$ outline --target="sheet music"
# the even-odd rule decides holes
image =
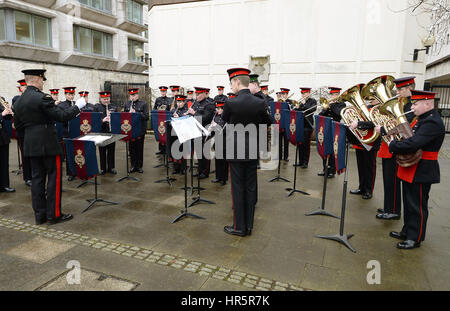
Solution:
[[[177,135],[179,142],[182,144],[188,140],[197,138],[202,136],[202,131],[206,136],[208,132],[194,117],[188,116],[177,118],[172,118],[171,125]]]
[[[96,146],[97,145],[100,144],[106,141],[107,140],[112,138],[112,136],[108,135],[107,136],[99,135],[87,135],[80,138],[79,139],[79,140],[88,141],[94,141]]]

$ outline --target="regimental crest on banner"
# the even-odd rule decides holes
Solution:
[[[90,132],[91,132],[92,127],[91,126],[89,123],[89,120],[85,119],[84,120],[83,118],[82,123],[80,126],[80,131],[85,135]]]
[[[334,152],[334,155],[337,156],[338,154],[339,140],[339,136],[335,136],[333,148]]]
[[[160,135],[164,135],[166,131],[164,124],[164,123],[162,120],[159,124],[158,129],[158,133],[159,131]]]
[[[162,105],[158,107],[157,110],[162,111],[162,110],[166,110],[167,109],[167,105]]]
[[[296,126],[295,119],[292,119],[290,124],[289,129],[292,135],[294,135],[296,131]]]
[[[78,168],[82,168],[85,164],[86,163],[85,158],[81,149],[79,149],[78,148],[77,153],[74,158],[75,163],[80,167]]]
[[[318,136],[318,141],[320,145],[323,145],[324,141],[324,130],[323,126],[320,126]]]
[[[124,119],[122,124],[121,126],[121,130],[126,134],[132,130],[132,125],[130,124],[128,119]]]
[[[279,123],[281,119],[280,109],[276,109],[274,116],[275,119],[277,123]]]

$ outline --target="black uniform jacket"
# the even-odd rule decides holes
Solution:
[[[414,153],[420,149],[431,152],[438,152],[442,146],[445,135],[445,127],[440,115],[434,109],[419,116],[418,121],[413,129],[414,135],[411,137],[402,141],[392,141],[389,145],[389,149],[392,154],[409,154]],[[417,183],[440,183],[440,172],[439,165],[437,160],[427,160],[421,159],[418,164],[414,179],[413,181]]]
[[[346,107],[346,104],[342,102],[336,102],[331,104],[330,104],[329,108],[326,110],[319,113],[319,115],[328,117],[332,118],[335,122],[340,122],[341,118],[341,116],[340,114],[342,109]]]
[[[69,109],[69,108],[74,106],[75,102],[76,101],[72,101],[67,100],[60,102],[57,106],[63,109]],[[69,119],[67,122],[63,122],[63,137],[69,137],[68,128],[68,121],[70,121]]]
[[[196,119],[201,117],[201,123],[204,127],[209,124],[210,124],[214,116],[216,110],[214,102],[207,98],[200,102],[196,101],[195,101],[193,105],[190,107],[195,111],[195,115]]]
[[[226,153],[226,159],[229,161],[249,161],[257,159],[257,141],[258,125],[261,124],[271,125],[271,119],[266,110],[264,100],[253,95],[251,93],[249,89],[242,89],[237,95],[237,97],[230,99],[225,103],[222,115],[223,120],[230,125],[241,125],[245,127],[248,125],[256,125],[256,133],[245,132],[245,140],[243,133],[239,133],[235,130],[230,130],[229,126],[226,127],[227,131],[226,135],[227,149],[232,146],[234,146],[234,152],[230,151],[231,154]],[[254,147],[256,152],[250,155],[249,150],[250,144]],[[242,151],[237,152],[239,147],[246,153],[241,155]]]
[[[34,86],[28,86],[26,90],[17,101],[14,106],[14,112],[15,126],[21,128],[22,126],[25,130],[24,149],[24,156],[29,157],[52,156],[63,154],[63,150],[58,142],[55,122],[66,122],[77,116],[81,112],[76,105],[66,109],[62,109],[59,105],[55,105],[51,96],[42,92]]]
[[[2,116],[1,113],[2,113],[4,109],[3,106],[0,105],[0,146],[6,145],[10,143],[10,138],[8,133],[7,132],[4,122],[4,120],[10,120],[12,119],[12,115],[10,115]]]
[[[95,105],[90,103],[87,103],[85,107],[81,109],[83,110],[80,111],[85,112],[94,112],[94,109]]]
[[[305,115],[309,114],[309,116],[305,118],[305,120],[304,125],[305,129],[313,129],[314,121],[314,112],[318,109],[312,107],[317,106],[317,101],[313,98],[309,98],[304,104],[300,104],[298,108],[294,110],[303,111],[309,110],[305,113]]]
[[[219,95],[215,96],[214,101],[223,101],[225,102],[228,98],[227,96],[223,94],[224,95]]]
[[[139,100],[135,102],[133,102],[129,101],[125,103],[124,108],[124,112],[129,112],[130,110],[130,106],[131,108],[132,106],[136,113],[140,113],[141,117],[141,124],[142,134],[140,135],[145,135],[147,127],[147,122],[149,119],[149,111],[147,103],[143,101]]]
[[[106,105],[100,104],[102,103],[97,103],[94,107],[94,112],[98,112],[102,113],[102,120],[107,116],[107,112]],[[109,122],[102,122],[102,132],[105,133],[110,133],[110,127]],[[117,112],[117,108],[115,105],[109,104],[108,106],[108,110],[111,112]]]
[[[187,114],[188,108],[186,102],[183,107],[179,108],[177,108],[177,107],[171,110],[171,113],[174,114],[176,112],[178,116],[179,117],[183,117],[186,112]]]
[[[169,111],[172,102],[172,98],[166,97],[158,97],[155,102],[153,109],[154,110],[165,110]]]

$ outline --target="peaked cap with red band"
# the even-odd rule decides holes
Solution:
[[[59,89],[50,89],[49,92],[50,90],[50,94],[56,95],[59,94]]]
[[[131,95],[137,94],[139,93],[139,89],[137,88],[132,88],[128,89],[128,94]]]
[[[396,85],[396,88],[400,88],[406,86],[411,85],[415,83],[415,76],[409,76],[411,77],[406,77],[397,79],[393,81]]]
[[[75,92],[76,87],[65,87],[63,88],[65,93],[68,94],[74,94]]]
[[[168,87],[166,86],[161,86],[159,87],[160,91],[167,91],[168,89]]]
[[[428,100],[435,99],[435,97],[436,93],[432,92],[423,91],[415,90],[411,90],[411,101],[416,102],[422,100]]]
[[[262,85],[261,88],[261,90],[268,90],[268,85]]]
[[[176,101],[184,101],[186,98],[186,96],[184,95],[176,95],[175,97]]]
[[[231,98],[235,98],[237,96],[235,94],[230,92],[231,93],[227,93],[227,95],[231,100]]]
[[[100,98],[107,98],[111,96],[111,92],[109,91],[101,91],[103,92],[99,92]]]
[[[290,89],[284,88],[280,88],[280,92],[283,93],[289,93],[290,91]]]
[[[226,87],[222,86],[217,86],[218,91],[219,90],[222,90]]]
[[[329,87],[329,93],[332,94],[336,93],[340,93],[342,89],[337,87]]]
[[[171,91],[178,91],[180,88],[180,86],[175,85],[171,85],[173,86],[170,86]]]
[[[311,88],[307,87],[301,87],[300,90],[301,88],[301,93],[307,93],[311,92]]]
[[[234,77],[241,76],[249,76],[250,72],[252,72],[248,69],[244,68],[232,68],[227,70],[229,77],[230,80],[234,78]]]
[[[27,86],[27,84],[25,80],[26,79],[20,79],[22,80],[18,80],[17,83],[21,86]]]
[[[225,103],[225,101],[219,100],[217,100],[216,103],[216,107],[223,107]]]
[[[194,87],[195,89],[195,93],[198,94],[202,93],[206,93],[210,90],[208,88],[198,87]]]
[[[88,96],[89,94],[89,92],[87,91],[82,91],[77,93],[81,96]]]

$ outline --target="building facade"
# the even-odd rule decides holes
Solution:
[[[146,84],[148,79],[148,71],[147,34],[148,27],[146,23],[147,13],[146,1],[138,0],[30,0],[26,1],[10,0],[0,0],[0,94],[9,100],[17,94],[16,81],[24,77],[20,70],[28,68],[47,68],[46,92],[50,88],[61,88],[67,86],[76,86],[78,91],[86,90],[91,93],[90,102],[97,102],[98,92],[115,83]]]
[[[316,88],[324,86],[336,86],[345,89],[359,83],[364,83],[379,75],[390,74],[399,77],[411,75],[417,76],[418,87],[422,87],[425,79],[425,55],[421,52],[417,61],[413,61],[413,50],[422,48],[421,40],[426,34],[426,30],[420,26],[427,22],[427,16],[412,16],[410,12],[404,9],[408,7],[408,0],[389,1],[385,0],[213,0],[167,5],[153,6],[149,13],[149,46],[152,56],[152,65],[149,70],[150,86],[177,84],[187,87],[198,85],[213,88],[217,85],[225,85],[229,91],[226,69],[238,66],[247,67],[260,74],[264,83],[268,83],[270,89],[289,88],[295,93],[294,98],[299,97],[299,87],[306,86]]]

